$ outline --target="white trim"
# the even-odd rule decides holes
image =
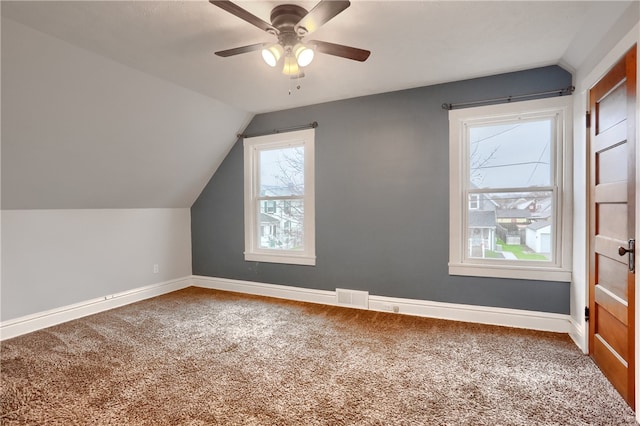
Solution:
[[[574,317],[570,317],[570,328],[569,335],[574,342],[578,347],[584,354],[588,354],[588,346],[589,345],[585,344],[586,339],[585,324],[581,324],[575,321]]]
[[[570,329],[569,315],[523,310],[449,303],[411,299],[407,299],[379,296],[369,296],[369,309],[376,311],[390,311],[389,306],[396,312],[409,315],[449,320],[484,324],[528,329],[562,333],[568,333]]]
[[[112,309],[185,288],[191,285],[190,276],[150,285],[65,306],[29,315],[6,321],[0,322],[0,341],[15,337],[62,323]]]
[[[586,138],[586,112],[588,108],[588,101],[586,91],[577,89],[574,93],[574,114],[573,118],[574,124],[574,178],[573,253],[573,270],[570,294],[570,310],[574,324],[582,324],[576,327],[585,331],[581,334],[571,335],[577,345],[583,352],[588,353],[588,324],[584,319],[584,309],[589,306],[588,297],[588,267],[589,261],[588,244],[589,220],[588,193],[587,189],[589,180],[588,159],[588,150]]]
[[[147,286],[35,314],[29,315],[0,323],[0,341],[69,321],[193,286],[205,288],[334,306],[345,306],[337,303],[337,291],[331,291],[214,277],[199,276],[195,275]],[[564,333],[573,332],[569,315],[532,311],[439,302],[422,300],[368,295],[368,310],[396,313],[415,316],[545,331]]]
[[[253,261],[305,265],[314,266],[316,262],[315,247],[315,129],[307,129],[298,131],[253,137],[244,139],[243,151],[244,159],[244,207],[245,261]],[[260,199],[258,195],[260,170],[259,154],[260,150],[286,148],[294,146],[304,147],[304,193],[301,198],[304,203],[303,227],[304,231],[304,245],[303,250],[264,249],[259,247],[259,225],[257,221]]]
[[[300,256],[289,254],[292,253],[287,251],[282,254],[278,253],[253,253],[245,252],[245,261],[250,261],[274,263],[281,263],[299,265],[303,265],[314,266],[316,263],[316,256]]]
[[[581,91],[585,91],[589,89],[605,75],[609,70],[634,44],[640,41],[639,33],[640,35],[640,23],[638,23],[617,43],[615,47],[608,52],[605,56],[583,79],[578,82],[577,90]]]
[[[321,290],[290,286],[246,281],[232,279],[201,276],[193,276],[192,281],[194,286],[205,288],[249,294],[313,303],[332,305],[336,305],[336,293],[332,291]]]
[[[369,302],[368,309],[374,311],[395,312],[408,315],[520,328],[563,333],[570,333],[570,315],[511,309],[468,305],[369,295]],[[329,291],[229,279],[198,276],[193,276],[193,282],[194,286],[300,301],[330,305],[337,305],[336,291]]]
[[[561,268],[553,269],[542,267],[529,267],[521,264],[515,265],[504,265],[496,266],[488,264],[476,264],[470,263],[466,264],[454,263],[449,263],[449,275],[461,275],[481,277],[529,279],[548,281],[570,282],[572,277],[572,272]]]

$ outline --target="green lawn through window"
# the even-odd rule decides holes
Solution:
[[[549,260],[545,255],[531,252],[531,249],[523,245],[511,245],[505,244],[502,240],[498,239],[496,244],[502,245],[502,252],[510,252],[515,255],[517,259],[522,260],[539,260],[544,261]],[[487,250],[485,253],[485,258],[501,258],[500,252],[496,252]]]

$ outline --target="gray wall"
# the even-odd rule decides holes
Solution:
[[[257,115],[246,130],[250,134],[317,121],[316,138],[316,267],[244,262],[243,193],[243,160],[242,141],[238,141],[191,208],[193,274],[328,290],[339,288],[366,290],[376,295],[569,314],[569,283],[453,276],[448,275],[449,207],[448,113],[440,107],[444,104],[559,89],[571,85],[571,75],[560,67],[553,66],[506,74],[364,97]]]

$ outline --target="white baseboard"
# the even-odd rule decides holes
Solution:
[[[369,309],[377,311],[388,311],[417,316],[450,320],[536,330],[553,332],[568,333],[570,328],[569,315],[534,311],[460,304],[378,296],[369,296]]]
[[[368,301],[368,310],[390,312],[418,316],[476,323],[564,333],[570,333],[570,315],[532,311],[437,302],[370,295]],[[194,286],[301,301],[331,305],[338,305],[335,291],[318,290],[296,287],[200,276],[192,276]]]
[[[262,283],[230,279],[199,276],[192,276],[192,285],[199,287],[236,292],[292,300],[313,303],[332,305],[336,305],[336,295],[335,291],[320,290],[298,287]]]
[[[574,342],[578,347],[584,354],[588,354],[588,345],[586,339],[585,329],[584,328],[585,326],[576,322],[574,318],[570,317],[570,328],[569,335]]]
[[[66,306],[1,322],[0,327],[0,341],[69,321],[143,300],[185,288],[191,285],[191,276],[146,286]]]
[[[192,286],[313,303],[332,305],[338,305],[335,291],[322,290],[213,277],[191,276],[139,288],[75,304],[6,321],[0,323],[0,341],[69,321]],[[511,309],[458,304],[369,295],[368,310],[396,313],[417,316],[537,330],[574,334],[579,337],[579,328],[573,324],[569,315]]]

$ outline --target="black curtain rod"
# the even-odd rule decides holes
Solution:
[[[286,128],[276,129],[269,131],[257,134],[253,134],[249,135],[245,133],[238,133],[237,136],[239,138],[247,138],[267,135],[271,134],[275,134],[287,132],[304,129],[311,128],[318,128],[318,123],[314,121],[314,122],[302,125],[294,126]]]
[[[477,101],[464,102],[460,103],[442,103],[442,109],[449,110],[456,108],[490,103],[499,102],[510,102],[514,100],[535,97],[546,95],[556,94],[560,96],[572,94],[575,89],[575,86],[569,86],[565,88],[549,91],[504,97]]]

